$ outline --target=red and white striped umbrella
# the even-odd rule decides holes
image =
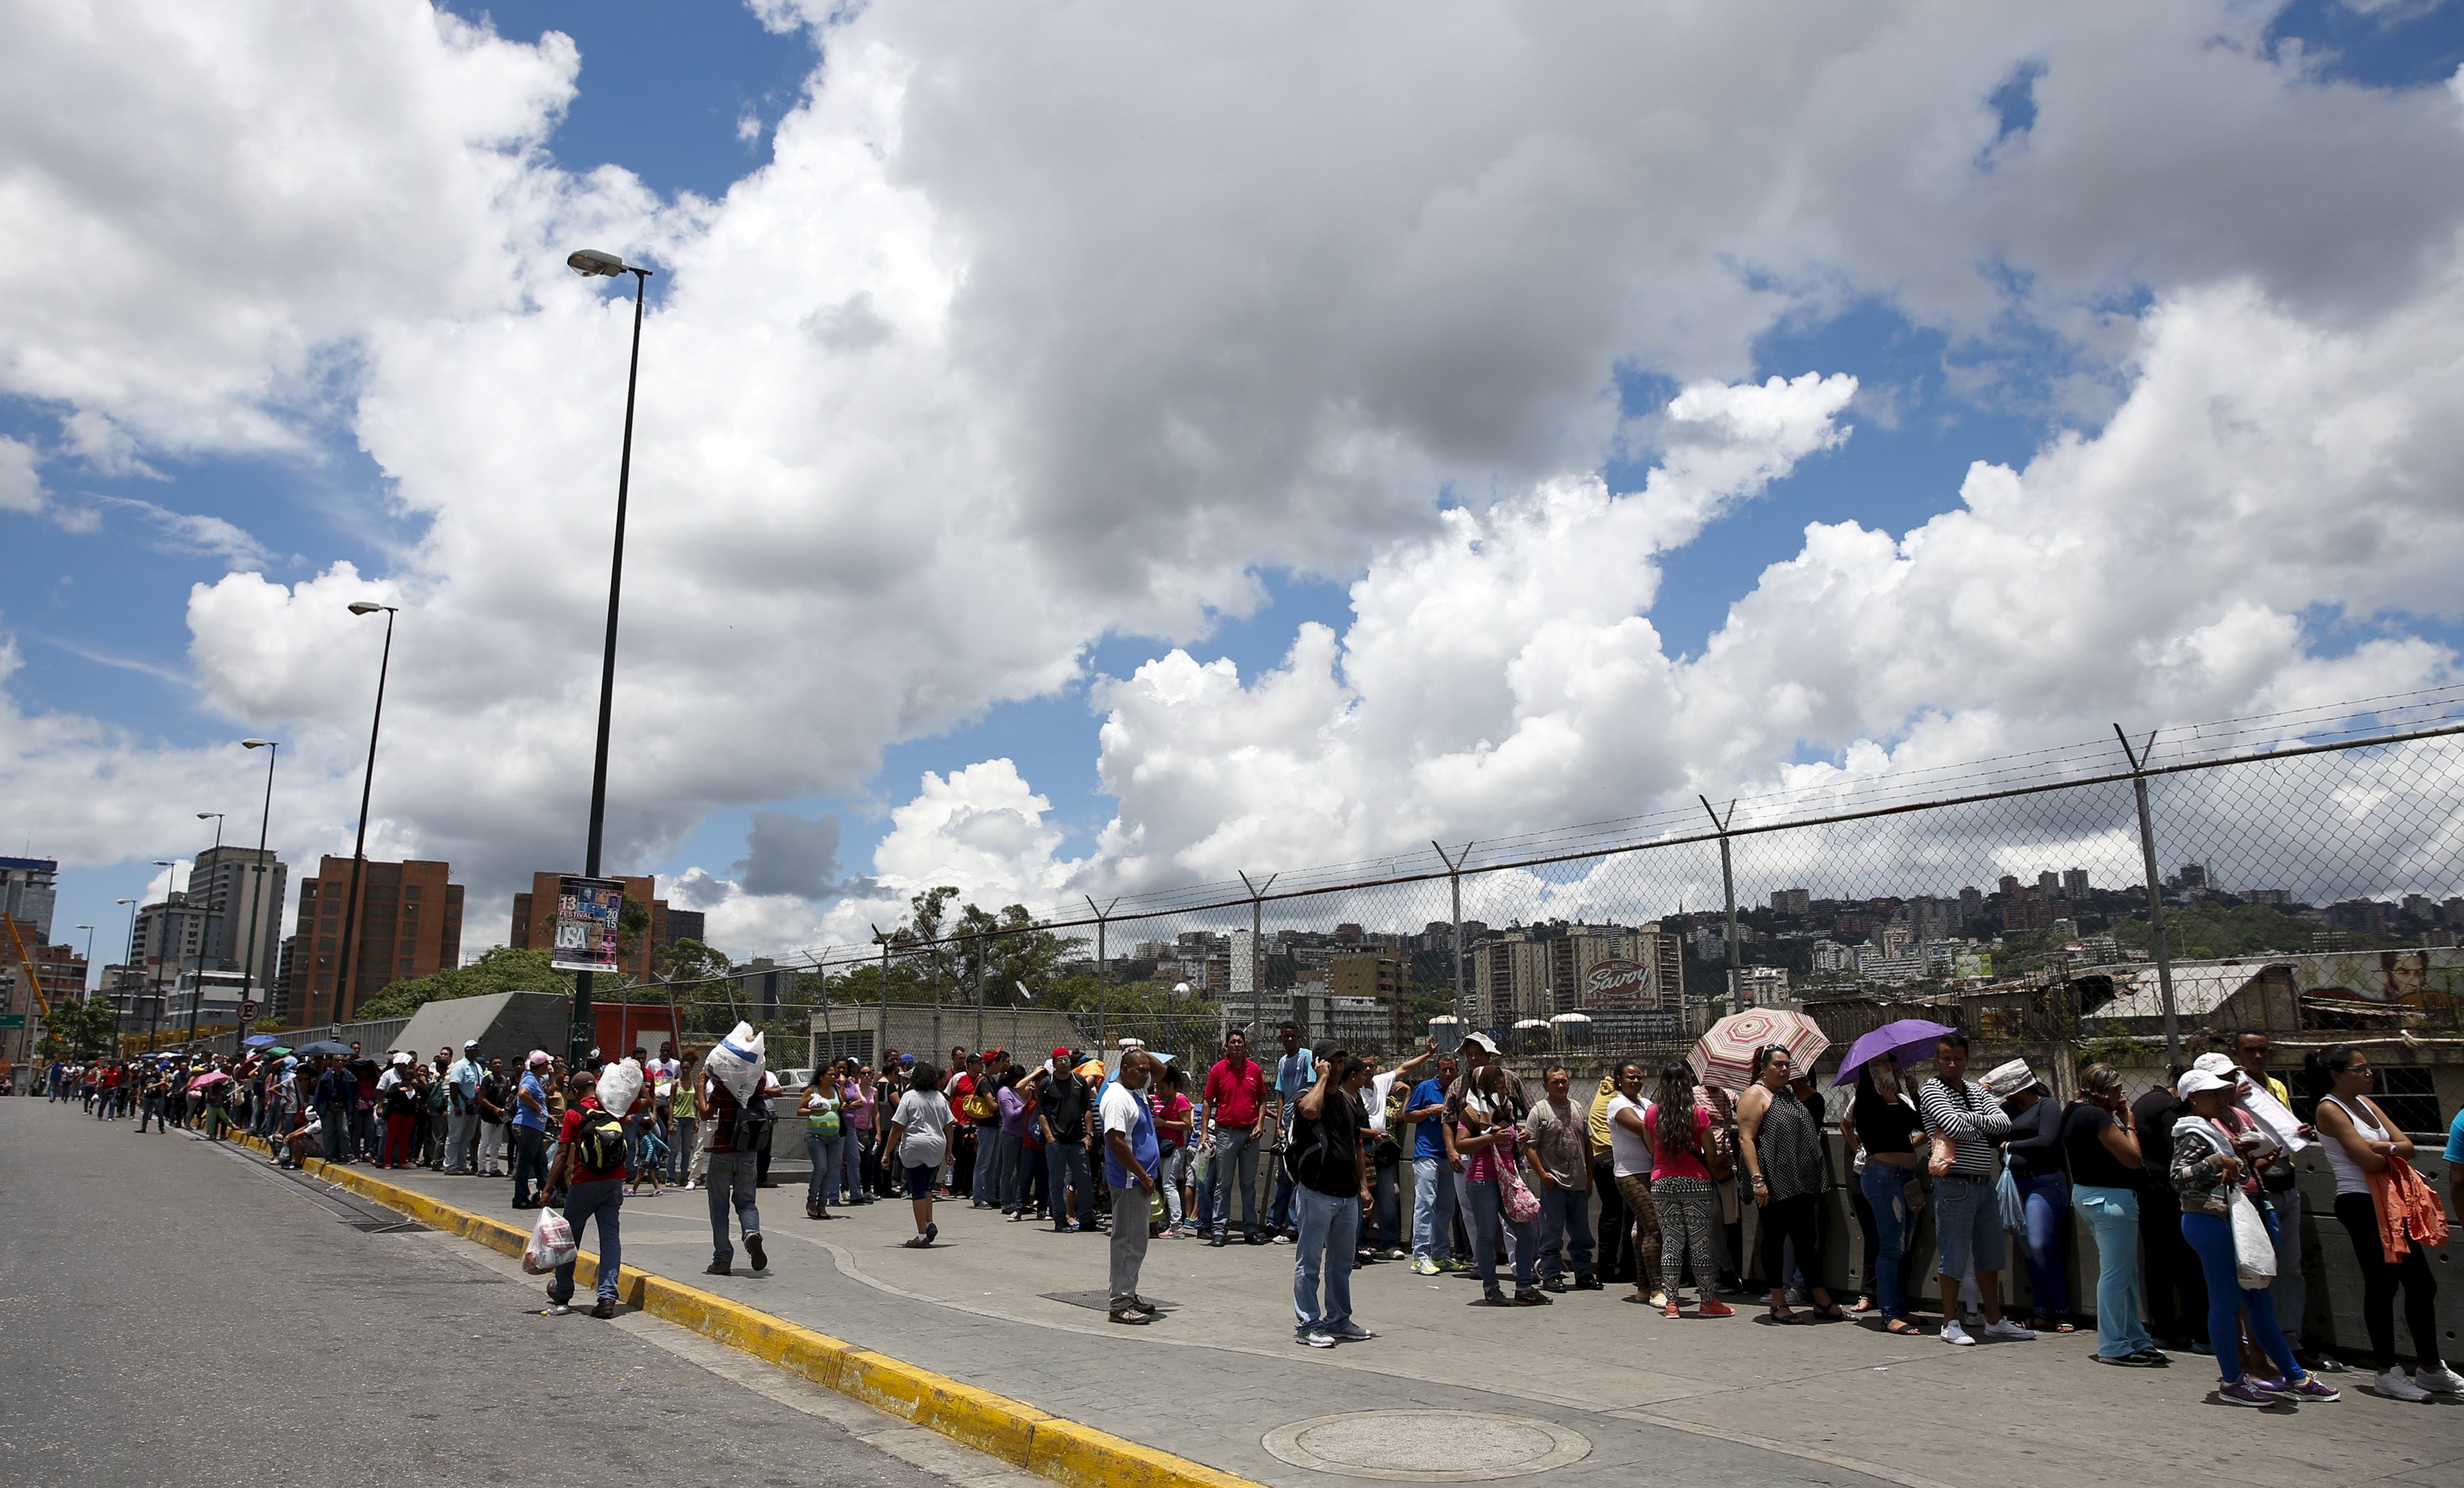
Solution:
[[[1749,1083],[1756,1051],[1774,1043],[1787,1049],[1794,1071],[1811,1075],[1814,1061],[1831,1046],[1828,1038],[1813,1020],[1793,1011],[1754,1009],[1719,1019],[1689,1052],[1688,1063],[1704,1083],[1741,1092]]]

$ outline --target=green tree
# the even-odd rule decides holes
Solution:
[[[118,1033],[116,1009],[108,997],[89,996],[55,1004],[51,1014],[44,1018],[44,1032],[33,1048],[37,1060],[84,1060],[99,1056],[113,1048]]]
[[[2299,952],[2307,949],[2320,927],[2271,907],[2258,905],[2218,906],[2195,904],[2166,908],[2165,922],[2168,950],[2173,956],[2189,959],[2238,956],[2269,952]],[[2121,920],[2111,930],[2116,940],[2125,948],[2153,950],[2149,923],[2144,915]],[[2356,931],[2350,938],[2355,949],[2373,949],[2380,943]]]
[[[497,945],[463,967],[443,970],[426,976],[393,982],[359,1006],[358,1017],[371,1018],[408,1017],[429,1002],[516,991],[530,991],[570,995],[573,985],[571,974],[552,968],[550,952],[544,949],[514,949]]]

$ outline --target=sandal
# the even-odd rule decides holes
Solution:
[[[1885,1331],[1893,1336],[1907,1337],[1921,1337],[1925,1334],[1923,1328],[1904,1318],[1892,1318],[1885,1324]]]
[[[1814,1309],[1814,1316],[1822,1321],[1845,1321],[1846,1315],[1836,1302],[1826,1306]]]
[[[1800,1315],[1785,1308],[1774,1306],[1767,1309],[1766,1322],[1775,1325],[1793,1325],[1803,1324],[1806,1320]]]

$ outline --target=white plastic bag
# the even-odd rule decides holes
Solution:
[[[521,1258],[524,1271],[534,1275],[549,1274],[573,1259],[578,1253],[578,1244],[569,1225],[561,1212],[542,1207]]]
[[[2234,1244],[2237,1283],[2245,1291],[2265,1290],[2273,1286],[2277,1270],[2276,1251],[2263,1218],[2246,1193],[2236,1184],[2230,1192],[2231,1222]]]
[[[763,1036],[756,1032],[750,1023],[739,1021],[730,1035],[712,1050],[704,1062],[707,1073],[733,1093],[739,1105],[751,1105],[759,1089],[765,1062]]]
[[[628,1111],[640,1094],[645,1078],[639,1064],[628,1058],[604,1066],[594,1090],[603,1109],[611,1115],[621,1117]]]

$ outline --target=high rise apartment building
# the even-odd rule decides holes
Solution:
[[[355,963],[346,987],[339,973],[353,859],[326,855],[316,877],[301,881],[297,923],[297,940],[287,983],[285,1015],[295,1023],[311,1025],[350,1020],[362,1003],[395,981],[424,975],[459,965],[464,889],[450,882],[451,864],[436,861],[364,862],[351,959]]]
[[[49,942],[55,911],[57,861],[0,856],[0,911],[15,921],[29,943]]]

